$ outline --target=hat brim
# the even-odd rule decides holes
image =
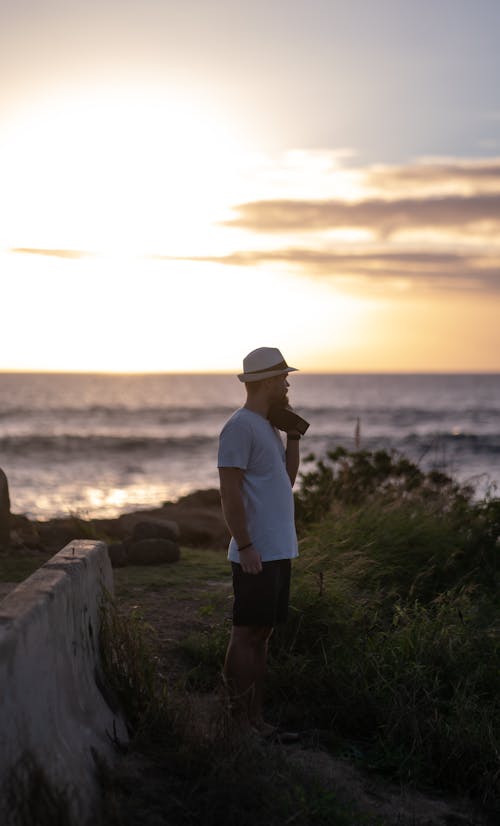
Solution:
[[[238,378],[240,381],[245,383],[259,381],[265,379],[298,371],[298,368],[288,366],[287,368],[283,368],[272,371],[265,371],[258,373],[246,373],[238,374]]]

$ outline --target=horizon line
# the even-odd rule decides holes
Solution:
[[[237,373],[227,370],[137,370],[132,371],[122,370],[81,370],[59,369],[7,368],[0,368],[0,375],[45,375],[98,376],[203,376],[232,376],[237,379]],[[428,370],[420,368],[411,370],[386,369],[380,370],[375,369],[335,370],[323,370],[305,369],[296,371],[300,375],[380,375],[471,375],[485,375],[500,376],[500,368],[494,369],[464,369],[448,368]]]

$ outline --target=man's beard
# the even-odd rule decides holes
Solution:
[[[290,404],[288,396],[288,388],[283,391],[277,391],[271,401],[271,405],[276,405],[282,407],[286,407]]]

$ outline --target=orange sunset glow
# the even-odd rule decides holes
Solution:
[[[473,112],[469,88],[463,84],[463,102],[450,95],[448,121],[441,95],[458,69],[467,76],[468,61],[447,46],[433,85],[420,65],[418,39],[406,47],[386,33],[386,65],[378,66],[374,39],[349,28],[344,4],[319,4],[322,12],[301,24],[304,2],[285,4],[256,5],[252,12],[218,1],[224,22],[215,28],[207,8],[199,6],[192,25],[180,4],[131,3],[122,17],[115,2],[67,6],[35,4],[28,22],[15,9],[3,28],[2,72],[11,82],[0,102],[0,193],[2,305],[9,308],[0,327],[0,370],[153,372],[231,371],[258,341],[276,342],[307,371],[496,371],[500,369],[500,104],[497,87],[484,78]],[[281,73],[274,72],[277,29],[281,31]],[[422,83],[418,113],[405,93]],[[442,10],[431,19],[438,34],[449,22]],[[408,35],[396,13],[390,19],[403,40]],[[452,24],[467,37],[467,14]],[[474,33],[488,50],[487,25]],[[353,53],[363,58],[368,73],[362,78]],[[331,16],[337,21],[327,43],[324,30]],[[262,60],[250,60],[258,41]],[[400,83],[388,90],[387,79],[396,75]],[[438,35],[426,48],[439,48]],[[314,84],[316,104],[307,91]]]

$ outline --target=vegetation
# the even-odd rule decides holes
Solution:
[[[372,453],[337,451],[304,476],[297,507],[303,531],[301,563],[296,566],[291,621],[276,636],[271,674],[274,700],[295,721],[330,729],[356,741],[367,762],[397,774],[401,780],[425,782],[478,794],[490,802],[499,792],[500,692],[500,647],[498,601],[498,563],[500,527],[500,500],[491,498],[476,503],[470,491],[437,472],[425,474],[407,459],[384,452]]]
[[[207,579],[222,583],[230,582],[231,576],[225,553],[220,551],[191,549],[183,549],[179,562],[170,565],[134,566],[114,569],[114,580],[117,597],[132,596],[139,589],[145,588],[154,590],[167,589],[175,589],[176,596],[182,595],[191,596],[196,587],[202,587],[206,590]]]
[[[21,556],[16,554],[1,553],[0,556],[0,582],[9,582],[16,583],[21,582],[29,576],[49,559],[49,554],[35,553]]]
[[[470,488],[461,486],[441,472],[425,472],[405,458],[393,453],[338,450],[318,461],[312,456],[295,501],[302,555],[294,564],[290,617],[272,638],[267,702],[276,722],[310,732],[322,745],[406,784],[467,792],[498,812],[500,784],[500,621],[498,598],[498,557],[500,549],[500,500],[491,494],[478,501]],[[139,771],[128,768],[127,758],[117,775],[102,769],[106,826],[165,823],[194,824],[312,823],[345,826],[372,822],[344,808],[331,790],[293,767],[282,749],[235,736],[227,712],[220,674],[228,633],[227,587],[210,591],[206,582],[228,584],[229,569],[222,553],[189,550],[175,566],[116,569],[114,576],[118,600],[141,601],[141,593],[174,594],[179,606],[188,600],[205,622],[179,645],[190,667],[182,684],[174,685],[159,671],[153,633],[137,606],[126,616],[108,599],[102,630],[103,658],[111,689],[120,699],[131,731],[131,755],[139,759]],[[215,712],[209,719],[200,712],[200,692],[215,691]]]
[[[500,549],[500,500],[491,497],[475,502],[472,491],[439,472],[423,473],[416,465],[393,453],[337,450],[304,474],[296,505],[301,534],[301,556],[294,566],[290,620],[274,634],[271,650],[268,699],[283,722],[298,727],[320,729],[325,741],[401,781],[468,792],[493,805],[500,789],[500,703],[500,646],[498,600],[498,556]],[[224,634],[189,640],[189,648],[204,667],[194,674],[199,688],[209,686],[209,662],[220,662]]]
[[[207,826],[249,826],[261,822],[274,826],[289,822],[305,826],[313,822],[319,826],[377,826],[376,820],[350,810],[337,800],[333,791],[288,763],[281,751],[252,738],[239,736],[227,712],[223,696],[218,699],[216,716],[208,720],[194,706],[186,690],[169,691],[167,684],[158,673],[151,644],[151,630],[136,611],[127,616],[120,615],[115,604],[108,597],[104,606],[101,641],[103,661],[111,688],[119,697],[130,728],[131,740],[130,752],[140,759],[139,776],[124,765],[115,773],[101,766],[103,797],[102,822],[109,826],[131,826],[139,822],[143,824],[174,823],[179,826],[203,823]]]

